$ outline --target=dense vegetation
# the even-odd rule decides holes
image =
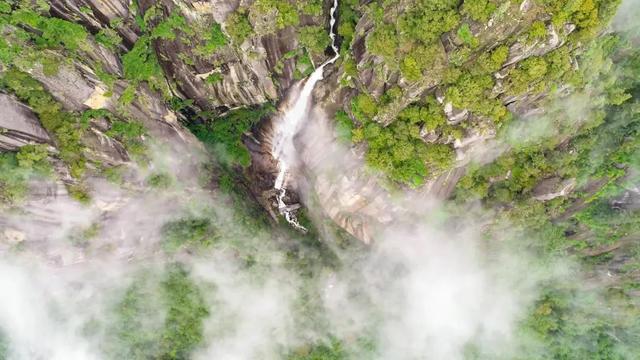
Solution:
[[[273,105],[267,104],[265,106],[253,109],[249,108],[239,109],[230,111],[229,113],[214,120],[206,120],[200,124],[196,124],[191,127],[192,132],[207,146],[213,151],[220,160],[227,164],[245,166],[249,166],[251,161],[249,153],[242,142],[242,135],[250,130],[254,126],[264,117],[273,112]]]
[[[554,358],[575,358],[624,359],[636,357],[638,352],[625,344],[637,341],[638,321],[638,309],[633,293],[637,288],[635,273],[640,265],[636,243],[628,242],[640,232],[640,211],[624,202],[624,196],[629,196],[629,187],[637,182],[638,156],[638,134],[640,123],[637,98],[638,84],[637,72],[640,67],[640,55],[624,37],[610,35],[597,40],[584,55],[582,71],[574,75],[580,82],[588,84],[588,90],[597,94],[598,100],[588,114],[582,113],[579,123],[567,118],[564,112],[550,112],[538,121],[546,121],[551,130],[531,139],[513,139],[513,148],[489,164],[473,167],[459,183],[456,197],[461,203],[479,199],[487,205],[500,209],[500,216],[516,226],[516,237],[534,235],[535,242],[521,243],[544,259],[573,257],[591,271],[607,271],[619,277],[617,284],[600,293],[595,290],[586,290],[570,282],[545,284],[545,291],[532,310],[530,317],[523,325],[544,344],[545,350],[538,349],[533,353]],[[558,191],[568,180],[576,186],[570,193],[548,199],[540,198],[540,191]],[[541,183],[557,178],[553,189],[537,190]],[[624,251],[624,265],[619,267],[612,263],[619,255],[617,249]],[[611,59],[615,59],[616,73],[610,73]],[[506,230],[496,221],[496,233]],[[515,131],[524,130],[514,123]]]
[[[49,176],[52,172],[50,166],[46,160],[49,155],[45,146],[37,145],[26,145],[21,148],[18,153],[0,153],[0,208],[7,205],[15,204],[25,197],[28,191],[28,180],[37,176]]]
[[[594,38],[606,25],[617,7],[617,2],[599,1],[577,1],[566,4],[562,1],[533,1],[523,15],[518,6],[507,1],[491,0],[462,2],[442,0],[410,2],[408,8],[398,7],[396,2],[373,2],[360,9],[374,24],[373,31],[365,38],[367,51],[383,60],[358,64],[358,69],[372,67],[385,83],[384,91],[373,93],[351,82],[358,92],[348,112],[357,124],[354,128],[354,141],[365,140],[368,150],[367,158],[371,166],[384,172],[390,179],[413,186],[421,184],[439,174],[438,168],[448,168],[451,158],[445,145],[452,143],[452,138],[460,139],[469,135],[470,130],[478,128],[499,130],[514,117],[505,105],[515,98],[549,94],[558,90],[558,84],[567,84],[575,89],[584,88],[587,84],[572,65],[583,50],[583,44]],[[406,118],[401,115],[405,108],[427,102],[437,91],[443,94],[441,101],[452,106],[453,110],[470,112],[461,122],[445,118],[444,127],[433,136],[432,129],[424,129],[424,123],[442,121],[439,111],[426,112],[412,124],[426,130],[419,136],[412,125],[410,131],[400,130],[403,137],[415,135],[414,149],[398,137],[381,147],[379,141],[372,141],[364,135],[370,121],[381,123],[386,130],[380,133],[394,133],[389,124],[402,123]],[[514,65],[506,65],[510,47],[516,45],[535,46],[547,42],[551,33],[561,38],[561,45],[530,54],[524,53],[524,57]],[[343,7],[349,17],[341,22],[339,29],[346,40],[354,43],[352,23],[353,5],[347,2]],[[555,30],[568,23],[575,25],[575,29],[566,35]],[[344,73],[351,75],[350,54],[345,50]],[[405,94],[409,87],[419,87],[425,91],[419,96]],[[413,155],[414,164],[403,163],[401,153]],[[426,147],[417,143],[427,134],[430,140]],[[504,29],[495,24],[506,20]],[[515,28],[513,33],[506,31],[511,25]],[[394,80],[398,74],[405,83]],[[369,131],[369,136],[378,137]]]
[[[353,100],[352,111],[360,121],[362,125],[352,130],[352,138],[353,142],[367,141],[368,151],[366,157],[367,163],[374,169],[382,171],[394,180],[416,186],[422,185],[426,176],[448,169],[453,161],[453,150],[447,144],[428,144],[422,138],[422,131],[437,132],[446,136],[460,136],[454,127],[448,126],[441,108],[435,103],[435,99],[428,99],[426,104],[416,104],[406,108],[399,115],[398,119],[385,128],[371,119],[377,111],[377,104],[368,95],[360,95]]]
[[[107,329],[111,337],[115,337],[112,348],[105,349],[111,358],[144,359],[152,358],[171,359],[188,359],[190,354],[203,340],[203,322],[209,314],[201,291],[190,277],[188,270],[181,263],[168,264],[160,281],[149,274],[141,274],[124,292],[121,299],[113,307],[116,322]]]

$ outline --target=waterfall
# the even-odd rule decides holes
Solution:
[[[334,63],[339,57],[339,50],[336,45],[336,35],[334,32],[334,28],[336,20],[335,15],[338,5],[338,0],[334,0],[330,13],[330,31],[331,47],[335,55],[320,66],[309,76],[293,106],[285,113],[281,121],[277,122],[274,129],[274,139],[272,145],[271,153],[278,164],[278,174],[276,178],[274,186],[276,193],[278,208],[280,212],[291,225],[300,230],[307,231],[304,227],[300,225],[297,219],[290,208],[285,204],[284,199],[286,195],[286,178],[288,175],[289,166],[296,158],[296,151],[292,140],[299,130],[302,122],[308,113],[311,95],[316,83],[323,79],[323,70],[326,65]]]

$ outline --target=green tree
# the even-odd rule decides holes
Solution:
[[[226,20],[226,29],[231,38],[236,45],[240,45],[250,36],[254,33],[254,31],[248,17],[247,10],[245,9],[239,9],[232,13],[228,16]]]
[[[304,26],[298,30],[299,32],[299,40],[302,46],[303,46],[313,53],[319,54],[323,53],[326,48],[330,45],[330,39],[327,32],[323,28],[322,26]]]
[[[462,14],[466,15],[476,21],[481,22],[487,22],[496,9],[496,6],[494,2],[490,0],[465,0],[462,6]]]

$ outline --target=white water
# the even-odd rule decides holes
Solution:
[[[294,136],[298,133],[301,124],[308,114],[311,95],[316,83],[323,79],[323,70],[326,65],[334,63],[339,57],[339,52],[335,43],[336,37],[334,32],[335,18],[335,12],[338,6],[338,1],[334,0],[333,5],[330,11],[330,31],[331,47],[335,54],[334,56],[319,67],[310,75],[293,105],[284,115],[282,119],[276,123],[274,130],[274,139],[271,151],[273,157],[277,160],[279,171],[274,186],[277,192],[277,200],[280,213],[284,215],[286,219],[291,225],[300,230],[307,231],[304,227],[300,225],[296,217],[284,202],[286,191],[286,178],[288,174],[290,164],[294,162],[297,156],[293,141]]]

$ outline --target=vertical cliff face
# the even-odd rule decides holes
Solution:
[[[0,119],[0,126],[3,130],[0,134],[0,149],[4,151],[14,151],[25,145],[32,143],[42,144],[51,142],[49,135],[42,127],[36,115],[26,106],[13,97],[5,94],[0,94],[0,107],[3,111],[2,119]]]
[[[123,40],[116,48],[121,51],[133,48],[138,40],[146,41],[147,36],[166,77],[183,97],[193,100],[199,107],[210,110],[220,107],[231,108],[277,101],[292,84],[295,79],[300,79],[300,72],[309,71],[310,59],[318,62],[323,60],[322,49],[316,47],[312,55],[300,48],[299,31],[308,28],[321,31],[326,27],[320,2],[317,10],[301,12],[288,26],[276,25],[280,14],[254,4],[236,1],[213,2],[199,1],[140,1],[131,6],[126,1],[52,1],[50,13],[67,20],[80,22],[95,34],[116,34]],[[146,30],[160,25],[172,34],[145,35]],[[229,23],[233,27],[240,27],[240,33],[233,40],[225,35],[231,33],[227,29]],[[234,21],[239,18],[240,24]]]
[[[5,90],[29,104],[31,91],[41,89],[52,106],[61,106],[74,120],[65,125],[78,130],[71,141],[62,136],[66,128],[46,121],[41,130],[25,112],[17,109],[3,132],[5,148],[15,150],[23,143],[47,143],[57,147],[72,176],[63,176],[69,184],[81,184],[84,169],[97,174],[101,169],[130,163],[147,135],[176,148],[198,146],[194,137],[179,124],[186,114],[210,118],[236,108],[278,102],[292,86],[309,75],[315,65],[327,60],[329,2],[294,3],[261,1],[139,1],[132,3],[116,0],[55,0],[46,8],[17,8],[6,16],[7,44],[27,51],[7,59],[2,70],[9,75]],[[597,2],[593,7],[559,10],[550,5],[526,0],[485,5],[443,4],[424,10],[420,1],[403,1],[386,4],[341,1],[337,29],[343,58],[326,69],[325,79],[315,88],[314,99],[331,118],[337,110],[343,125],[348,125],[354,152],[381,175],[426,196],[449,198],[469,162],[486,163],[508,148],[493,139],[511,118],[540,114],[550,91],[564,96],[586,85],[580,64],[587,61],[587,49],[607,23],[614,5]],[[329,213],[344,213],[343,218],[357,217],[350,207],[326,205]],[[133,131],[133,137],[118,130],[121,123],[142,125],[144,131]],[[375,181],[362,174],[363,179],[341,193],[359,195],[361,184]],[[58,26],[81,41],[46,32],[53,26]],[[274,174],[273,161],[264,161],[264,169],[248,169],[263,174]],[[269,199],[261,185],[255,186],[254,196]],[[251,175],[252,181],[267,182],[271,175]],[[411,22],[426,31],[412,34]],[[317,192],[321,198],[332,197],[330,190]],[[382,215],[386,212],[383,204],[373,200]],[[34,108],[36,117],[47,110]],[[46,56],[36,58],[41,49]],[[6,105],[18,109],[11,101]]]
[[[532,1],[506,2],[478,13],[478,9],[445,5],[432,11],[443,16],[442,20],[428,18],[432,13],[420,13],[418,2],[408,1],[390,5],[341,3],[338,27],[344,58],[326,69],[326,79],[315,89],[314,97],[329,114],[343,109],[354,131],[355,153],[384,175],[406,183],[421,184],[416,193],[449,198],[469,161],[489,161],[506,148],[493,140],[507,118],[538,114],[553,84],[561,95],[572,90],[562,82],[574,81],[574,91],[582,85],[569,78],[578,72],[581,55],[606,22],[611,10],[603,4],[592,14],[580,14],[581,9],[559,16],[552,7]],[[130,153],[131,142],[112,129],[121,121],[142,124],[147,134],[179,148],[197,143],[191,134],[178,123],[182,115],[173,109],[206,110],[214,114],[238,107],[275,102],[326,57],[328,3],[293,6],[262,1],[244,2],[139,1],[131,5],[122,1],[53,1],[48,9],[32,10],[35,22],[16,15],[5,28],[11,46],[25,46],[32,54],[49,21],[61,19],[84,40],[71,44],[62,39],[47,45],[46,59],[34,60],[25,55],[12,59],[5,68],[21,84],[9,82],[7,89],[28,103],[29,97],[21,88],[32,78],[67,112],[90,120],[77,140],[82,156],[68,156],[68,166],[93,168],[126,164],[138,155]],[[3,132],[5,148],[14,150],[26,143],[61,144],[54,126],[41,128],[27,112],[5,95],[5,103],[13,110]],[[425,164],[411,171],[410,158],[384,159],[396,150],[394,140],[424,157]],[[408,35],[408,21],[441,21],[423,34]],[[328,213],[344,213],[343,218],[357,217],[352,208],[327,204]],[[358,197],[370,175],[341,191]],[[379,150],[370,144],[378,142],[372,134],[396,134]],[[333,198],[330,183],[319,184],[320,198]],[[361,208],[375,207],[384,215],[384,202],[375,201]],[[72,185],[82,182],[77,177],[65,177]],[[257,172],[273,174],[275,169],[266,168]],[[258,198],[265,197],[262,189],[255,192]],[[595,15],[590,23],[582,18]]]

